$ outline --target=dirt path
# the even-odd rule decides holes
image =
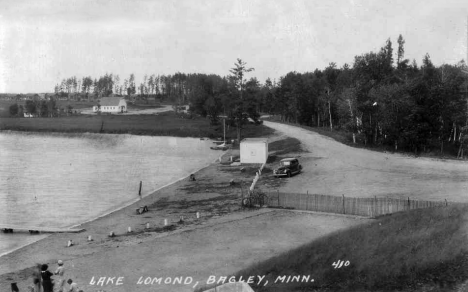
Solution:
[[[304,192],[334,195],[341,195],[359,197],[409,197],[421,200],[444,200],[460,202],[468,202],[468,163],[463,161],[443,160],[407,157],[402,155],[376,152],[347,146],[332,139],[304,129],[288,125],[265,121],[265,125],[289,136],[299,139],[308,153],[297,153],[304,168],[303,173],[290,179],[281,187],[279,191],[292,192]]]

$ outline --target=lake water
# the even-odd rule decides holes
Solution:
[[[79,134],[75,135],[7,132],[1,132],[0,137],[0,223],[54,227],[69,227],[97,217],[138,199],[139,184],[142,180],[142,192],[143,196],[167,184],[175,181],[201,168],[219,157],[220,153],[209,149],[211,141],[192,138],[159,137],[99,134]],[[45,235],[7,234],[0,233],[0,255],[41,238]]]

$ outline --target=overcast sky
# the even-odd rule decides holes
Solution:
[[[26,0],[14,1],[0,0],[0,92],[22,93],[35,92],[52,92],[55,84],[68,77],[99,76],[109,73],[118,74],[122,81],[134,72],[138,84],[145,74],[212,73],[226,76],[238,57],[256,69],[246,77],[257,77],[262,84],[268,76],[274,80],[292,71],[303,72],[326,68],[329,62],[336,62],[340,68],[345,62],[352,65],[355,56],[380,49],[390,37],[396,53],[398,35],[402,34],[405,39],[405,57],[420,63],[425,53],[429,53],[434,64],[455,63],[466,58],[468,0],[420,1],[396,0],[392,1],[350,0],[329,1],[321,0],[229,0],[166,0],[162,1],[108,0],[52,1]]]

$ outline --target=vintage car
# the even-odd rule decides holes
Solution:
[[[280,166],[276,169],[273,171],[273,175],[276,177],[284,176],[291,177],[292,175],[300,173],[302,169],[302,167],[299,163],[298,159],[296,158],[285,158],[280,161]]]

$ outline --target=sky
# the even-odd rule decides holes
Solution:
[[[397,39],[400,34],[405,38],[405,57],[419,63],[428,52],[435,65],[454,64],[467,57],[467,30],[468,0],[427,1],[401,0],[374,1],[370,0],[228,0],[68,0],[64,1],[54,0],[0,0],[0,93],[16,93],[53,92],[55,84],[70,76],[99,78],[108,72],[120,76],[121,83],[133,72],[139,85],[145,74],[204,73],[226,76],[238,57],[255,69],[245,77],[256,77],[262,84],[268,77],[277,80],[291,71],[308,72],[324,68],[332,61],[340,67],[347,63],[352,66],[355,56],[380,49],[390,37],[396,55]]]

